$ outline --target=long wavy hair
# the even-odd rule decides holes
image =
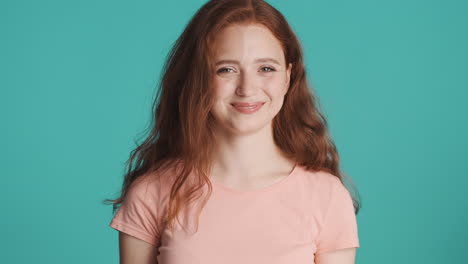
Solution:
[[[268,3],[261,0],[211,0],[204,4],[190,20],[183,32],[175,42],[166,59],[152,108],[152,118],[148,134],[143,142],[132,151],[126,163],[126,173],[124,178],[120,197],[114,200],[106,199],[104,203],[113,205],[113,214],[124,200],[131,184],[138,178],[177,165],[180,169],[171,183],[169,200],[164,218],[165,225],[172,229],[181,209],[200,197],[202,187],[208,185],[210,195],[212,187],[208,177],[215,147],[212,140],[214,136],[215,120],[210,111],[214,103],[214,91],[211,82],[214,70],[212,49],[216,34],[229,25],[257,23],[267,27],[282,45],[286,64],[293,63],[289,89],[284,99],[282,108],[273,120],[273,137],[275,143],[285,156],[310,171],[326,171],[339,178],[341,182],[346,178],[356,192],[351,192],[355,214],[359,212],[360,202],[354,195],[357,191],[351,179],[339,169],[339,157],[336,146],[330,137],[326,120],[319,108],[317,99],[311,92],[306,76],[301,45],[298,39],[283,15]],[[195,175],[195,181],[188,180],[189,175]]]

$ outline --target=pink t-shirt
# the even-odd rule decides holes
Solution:
[[[158,181],[136,180],[130,189],[127,198],[116,213],[109,226],[159,247],[158,264],[240,264],[257,264],[261,263],[276,264],[314,264],[314,254],[322,253],[344,248],[359,247],[357,222],[350,194],[337,177],[323,171],[317,172],[307,171],[304,166],[296,165],[290,175],[264,188],[246,191],[236,190],[212,181],[212,193],[200,215],[197,233],[192,233],[190,227],[186,234],[178,224],[175,233],[166,228],[160,219],[167,207],[170,188]],[[187,219],[182,216],[182,222]]]

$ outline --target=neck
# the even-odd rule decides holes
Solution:
[[[274,142],[271,126],[266,126],[265,128],[254,133],[241,135],[235,135],[230,134],[229,136],[217,137],[216,142],[217,146],[213,160],[212,167],[212,175],[217,178],[223,180],[250,180],[259,177],[282,173],[287,173],[294,167],[294,162],[287,159],[281,152]]]

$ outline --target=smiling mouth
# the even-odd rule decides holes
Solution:
[[[265,103],[264,102],[261,102],[257,103],[232,103],[231,105],[239,112],[245,114],[250,114],[255,112],[259,110]]]
[[[256,107],[260,105],[262,105],[265,103],[263,102],[258,102],[248,103],[238,102],[234,102],[236,103],[232,103],[230,104],[234,106],[235,107]]]

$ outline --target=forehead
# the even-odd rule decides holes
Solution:
[[[233,59],[247,62],[255,60],[257,58],[271,57],[277,59],[280,63],[284,63],[284,53],[280,42],[271,32],[268,28],[260,24],[237,25],[237,24],[223,28],[213,39],[213,50],[212,50],[215,60],[224,59]]]

